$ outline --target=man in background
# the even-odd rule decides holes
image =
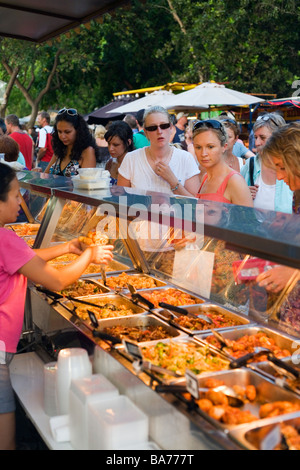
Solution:
[[[19,145],[20,151],[24,157],[27,170],[32,170],[34,148],[33,141],[29,135],[24,131],[20,127],[19,119],[16,115],[10,114],[5,119],[5,123],[7,130],[7,134],[16,141]]]
[[[138,132],[134,133],[133,136],[133,140],[134,148],[136,149],[146,147],[150,145],[150,143],[145,134],[144,131],[143,127],[143,123],[144,109],[137,111],[136,118]]]
[[[42,170],[45,170],[51,160],[53,155],[52,140],[52,133],[53,129],[50,125],[50,116],[48,112],[42,111],[38,116],[37,121],[40,128],[38,135],[37,144],[38,149],[36,166],[42,168]]]
[[[179,143],[184,150],[188,149],[187,148],[185,140],[185,130],[188,123],[188,118],[187,120],[188,114],[181,112],[177,114],[176,119],[177,121],[175,127],[175,134],[172,143]]]

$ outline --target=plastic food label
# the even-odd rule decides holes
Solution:
[[[186,370],[185,376],[186,380],[186,386],[188,391],[195,399],[199,399],[199,389],[198,378],[196,374],[189,370]]]
[[[281,441],[281,432],[280,425],[277,425],[271,430],[261,442],[260,447],[261,450],[273,450]]]

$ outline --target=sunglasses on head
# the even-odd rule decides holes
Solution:
[[[232,120],[234,119],[227,118],[226,119],[222,119],[222,123],[223,122],[227,123],[226,122],[230,123],[234,125],[237,125],[236,121]]]
[[[224,135],[226,135],[224,128],[221,122],[216,120],[211,119],[207,119],[209,120],[197,121],[196,122],[193,127],[193,131],[194,131],[203,127],[207,128],[211,128],[216,130],[220,130],[223,134]]]
[[[62,108],[62,109],[58,111],[58,115],[60,115],[66,113],[71,116],[75,116],[79,114],[78,113],[76,109],[72,108]]]
[[[278,125],[275,120],[271,115],[261,115],[263,116],[259,116],[256,120],[257,121],[266,121],[271,120],[277,127]]]
[[[166,129],[170,128],[171,123],[165,123],[158,125],[154,125],[145,127],[145,130],[150,132],[154,132],[155,131],[159,128],[162,130],[166,130]]]

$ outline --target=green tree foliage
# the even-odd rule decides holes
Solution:
[[[18,79],[29,92],[31,99],[41,96],[39,104],[40,109],[55,109],[65,106],[77,107],[82,114],[87,113],[111,100],[113,92],[159,85],[175,81],[180,81],[196,83],[211,80],[228,83],[229,87],[245,92],[258,93],[276,93],[279,97],[290,96],[294,90],[290,86],[299,76],[299,30],[300,10],[299,3],[294,0],[278,0],[274,3],[269,0],[148,0],[144,2],[132,0],[130,9],[117,9],[113,14],[105,14],[100,22],[92,21],[89,28],[82,26],[77,30],[54,40],[49,44],[36,45],[10,39],[1,39],[1,64],[6,60],[12,71],[18,66]],[[9,112],[16,112],[20,115],[28,114],[33,107],[23,90],[14,86],[8,102]],[[60,49],[57,67],[45,95],[41,95],[52,69],[55,56]],[[8,71],[3,64],[0,68],[0,79],[8,82]]]

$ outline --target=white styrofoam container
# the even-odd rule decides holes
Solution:
[[[103,400],[105,400],[120,395],[118,390],[103,374],[94,374],[90,376],[80,379],[72,380],[69,393],[69,404],[70,426],[70,441],[75,450],[88,450],[88,440],[89,442],[88,433],[89,429],[88,422],[88,404],[96,404]]]
[[[89,450],[117,450],[135,444],[148,442],[148,427],[149,429],[148,417],[126,396],[120,395],[120,396],[93,404],[88,404],[89,446]]]

